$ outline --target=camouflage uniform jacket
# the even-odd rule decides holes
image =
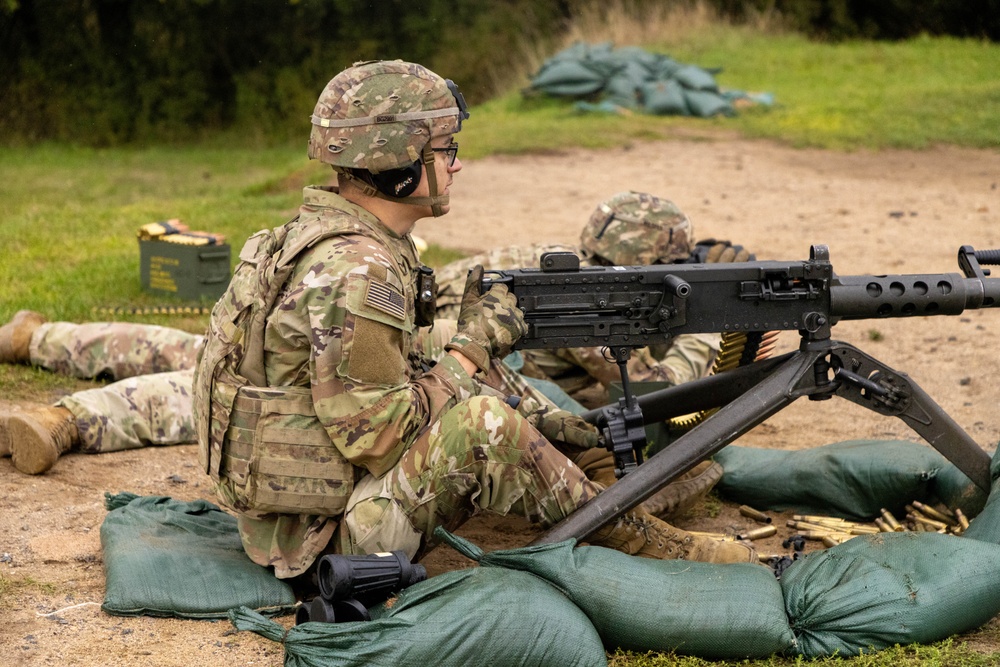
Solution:
[[[368,212],[340,197],[333,189],[307,187],[299,216],[282,227],[250,237],[229,289],[216,306],[195,379],[195,408],[203,466],[217,480],[220,499],[239,514],[244,547],[252,559],[286,574],[296,570],[294,561],[307,562],[327,543],[357,479],[369,472],[378,477],[391,469],[413,442],[459,400],[479,394],[479,387],[449,355],[431,369],[414,351],[415,274],[419,264],[411,238],[395,234]],[[269,415],[266,408],[279,398],[286,403]]]
[[[620,373],[616,364],[607,360],[601,347],[554,349],[522,350],[525,364],[521,371],[525,375],[554,381],[565,391],[571,394],[594,387],[598,383],[606,387],[620,380]],[[719,349],[719,336],[714,334],[690,334],[672,339],[669,349],[655,354],[648,347],[634,350],[628,364],[630,380],[666,382],[677,384],[702,377],[708,373]],[[537,244],[525,246],[514,246],[493,250],[449,263],[437,272],[438,293],[436,314],[439,318],[452,319],[457,317],[468,271],[478,263],[490,270],[540,266],[542,253],[558,251],[567,251],[582,255],[580,248],[559,244]],[[582,257],[580,262],[585,266],[589,261]]]

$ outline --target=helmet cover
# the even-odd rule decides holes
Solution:
[[[646,265],[658,263],[672,263],[689,257],[693,240],[693,229],[690,221],[673,202],[649,194],[630,191],[617,194],[600,204],[592,214],[581,234],[581,252],[587,259],[600,258],[614,265]]]
[[[323,90],[314,109],[308,152],[309,157],[336,167],[362,169],[375,174],[408,166],[419,160],[424,146],[434,137],[452,134],[460,130],[462,120],[468,117],[464,101],[455,84],[420,65],[396,60],[357,63],[334,77]]]

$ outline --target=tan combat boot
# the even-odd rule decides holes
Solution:
[[[45,406],[0,414],[0,432],[6,432],[13,464],[20,471],[27,474],[41,474],[50,469],[62,454],[70,450],[79,444],[79,434],[73,414],[67,408],[52,406]]]
[[[17,312],[11,320],[0,328],[0,363],[30,363],[29,348],[32,335],[38,326],[48,321],[42,314],[33,311],[23,310]]]
[[[642,503],[641,507],[650,514],[665,520],[685,514],[715,486],[724,474],[722,466],[712,461],[706,460],[680,476]],[[607,488],[616,482],[613,457],[607,450],[594,448],[587,450],[574,458],[574,462],[581,468],[589,479]]]
[[[714,563],[759,563],[756,551],[747,545],[735,542],[727,542],[690,534],[640,510],[629,511],[613,524],[598,530],[588,541],[592,544],[614,549],[625,553],[642,557],[666,560],[677,559]]]

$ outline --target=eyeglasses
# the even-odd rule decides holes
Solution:
[[[453,141],[446,147],[442,148],[431,148],[432,152],[445,153],[448,164],[449,167],[453,166],[457,158],[457,154],[459,146],[457,142]]]

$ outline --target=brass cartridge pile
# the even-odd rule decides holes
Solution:
[[[148,223],[140,227],[137,233],[139,239],[145,241],[159,241],[193,246],[214,245],[222,245],[225,241],[225,237],[220,234],[201,231],[193,231],[179,219],[171,219],[152,223]]]
[[[874,534],[880,532],[877,527],[850,521],[841,518],[815,515],[793,515],[792,519],[786,522],[787,526],[794,529],[797,534],[808,540],[820,541],[827,547],[834,546],[859,535]]]

